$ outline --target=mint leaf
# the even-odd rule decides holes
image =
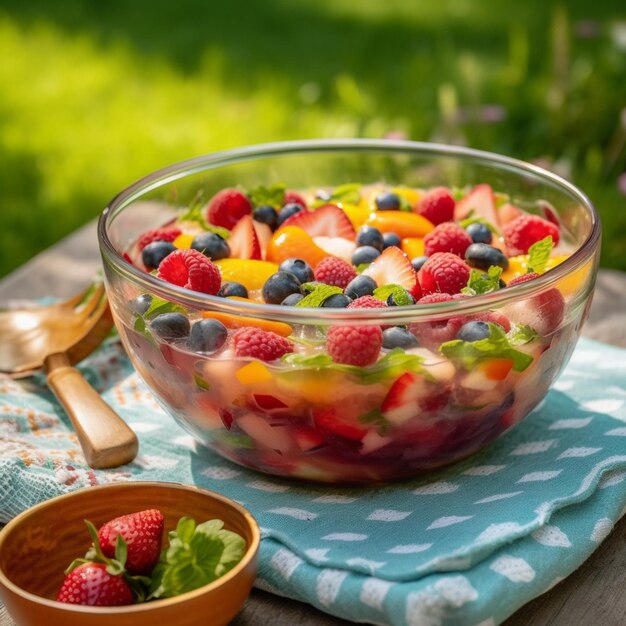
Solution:
[[[222,520],[211,520],[197,525],[193,519],[184,517],[179,522],[175,530],[169,533],[170,542],[169,547],[162,552],[159,564],[154,568],[149,598],[160,598],[176,596],[208,584],[231,570],[243,557],[246,545],[245,540],[238,534],[224,529]]]
[[[282,207],[284,202],[286,186],[282,183],[278,183],[268,186],[259,185],[251,190],[250,189],[249,196],[254,207],[268,205],[277,208]]]
[[[489,293],[500,289],[499,281],[503,270],[498,266],[490,266],[486,274],[483,270],[472,269],[470,275],[467,286],[460,291],[465,294],[474,295]]]
[[[525,344],[530,342],[536,338],[538,334],[531,326],[523,324],[518,324],[506,334],[512,345],[517,346]]]
[[[294,306],[299,307],[321,307],[324,301],[333,295],[343,293],[343,290],[339,287],[323,284],[315,285],[313,289],[301,300]],[[311,284],[305,282],[305,286]]]
[[[459,224],[461,228],[466,229],[470,225],[474,223],[479,223],[484,225],[488,228],[491,233],[495,234],[499,234],[498,229],[491,223],[482,217],[469,217],[460,221]]]
[[[356,274],[360,274],[372,264],[370,263],[362,263],[356,266],[355,267],[355,271],[358,273]]]
[[[331,356],[327,354],[319,354],[314,356],[310,356],[294,353],[290,353],[282,356],[282,361],[290,365],[314,368],[325,368],[333,365],[334,363]]]
[[[374,425],[381,436],[385,436],[389,432],[390,426],[390,422],[384,417],[379,408],[376,408],[371,411],[358,417],[359,423],[366,425]]]
[[[395,194],[398,195],[400,201],[400,205],[399,210],[408,212],[412,212],[413,210],[413,205],[405,198],[401,195],[399,194]]]
[[[527,273],[533,273],[542,274],[545,272],[546,266],[551,254],[554,244],[552,237],[550,235],[532,245],[531,245],[528,251]]]
[[[358,183],[348,183],[335,187],[327,199],[317,199],[312,202],[312,208],[316,208],[323,205],[328,204],[344,203],[351,204],[358,204],[361,198],[360,191],[362,185]]]
[[[188,209],[188,210],[177,217],[179,222],[185,221],[192,222],[199,224],[203,230],[217,234],[227,240],[230,236],[230,231],[226,228],[209,224],[206,220],[204,216],[202,207],[197,204]]]
[[[405,306],[413,303],[410,298],[405,288],[400,285],[391,283],[376,288],[373,292],[373,296],[378,299],[386,302],[389,296],[393,295],[395,301],[398,306]]]
[[[197,387],[202,390],[209,390],[210,386],[208,382],[202,378],[199,374],[195,373],[194,374],[194,381]]]
[[[143,313],[142,317],[149,320],[161,314],[166,313],[176,312],[185,314],[186,312],[182,306],[160,298],[154,295],[150,304],[147,310]]]
[[[463,368],[469,371],[481,362],[496,358],[509,358],[513,363],[513,369],[519,372],[524,371],[533,361],[533,357],[515,348],[511,340],[500,326],[492,323],[488,323],[490,334],[488,338],[472,342],[457,340],[445,342],[440,346],[440,350],[444,356],[461,364]]]

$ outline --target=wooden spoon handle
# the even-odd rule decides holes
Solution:
[[[65,354],[56,354],[46,357],[44,364],[47,374],[47,382],[58,400],[65,409],[75,429],[85,457],[90,467],[97,469],[116,467],[131,462],[136,456],[138,449],[138,441],[134,432],[88,383],[77,369],[72,367]]]

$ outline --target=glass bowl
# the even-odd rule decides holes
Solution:
[[[575,346],[591,302],[599,256],[600,226],[598,215],[588,198],[566,180],[530,164],[498,155],[463,148],[413,142],[364,140],[317,140],[269,144],[216,153],[175,164],[143,178],[116,196],[101,215],[98,232],[108,296],[119,333],[133,365],[170,415],[197,440],[234,462],[269,474],[324,482],[365,483],[403,478],[465,458],[512,428],[538,405],[567,362]],[[560,223],[561,243],[567,258],[534,280],[469,298],[438,303],[371,309],[289,307],[201,294],[166,282],[134,266],[126,254],[141,233],[169,222],[201,196],[208,199],[224,187],[282,184],[296,190],[326,188],[356,182],[366,185],[388,184],[423,189],[439,186],[463,190],[479,184],[490,185],[502,201]],[[266,362],[237,356],[227,348],[216,354],[194,353],[184,341],[163,341],[150,334],[136,304],[145,294],[168,310],[175,305],[194,323],[199,318],[220,314],[253,326],[261,320],[287,326],[296,350],[310,357]],[[404,326],[418,338],[418,348],[381,353],[379,360],[366,368],[333,363],[323,347],[329,327]],[[440,343],[455,338],[449,331],[467,320],[498,321],[504,316],[517,334],[515,353],[489,354],[442,352]]]

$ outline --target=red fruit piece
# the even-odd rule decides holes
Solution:
[[[265,394],[254,394],[253,398],[256,404],[261,410],[266,411],[271,411],[285,409],[288,405],[278,398],[271,395]]]
[[[455,201],[447,188],[443,187],[436,187],[425,193],[420,199],[416,207],[415,211],[427,219],[432,223],[436,225],[453,220],[455,208]]]
[[[206,217],[208,222],[217,226],[221,226],[230,230],[236,225],[243,216],[251,214],[253,209],[252,205],[249,199],[242,191],[232,188],[228,188],[220,191],[210,201],[206,208]]]
[[[448,222],[438,225],[438,226],[424,237],[424,255],[430,256],[438,252],[449,252],[463,258],[467,249],[473,242],[471,237],[466,230],[454,223]]]
[[[470,267],[455,254],[447,252],[440,252],[432,255],[426,262],[419,271],[418,276],[421,287],[424,294],[429,294],[435,292],[442,292],[450,294],[457,294],[467,285],[470,275]]]
[[[355,240],[356,232],[351,222],[343,210],[333,204],[328,204],[320,207],[312,211],[305,210],[297,213],[288,218],[282,223],[281,228],[287,226],[296,226],[301,228],[312,237],[320,236],[331,237],[341,237],[351,240]]]
[[[334,326],[329,329],[327,335],[326,350],[335,362],[358,366],[366,366],[375,362],[379,355],[382,344],[382,331],[380,326]]]
[[[244,327],[234,332],[232,336],[232,341],[236,356],[241,357],[251,357],[259,359],[263,361],[272,361],[279,358],[288,353],[293,352],[293,344],[287,339],[273,332],[263,330],[253,327]]]
[[[529,248],[535,243],[550,235],[555,245],[559,243],[560,236],[558,227],[551,222],[536,215],[523,214],[504,226],[503,231],[504,237],[511,256],[515,256],[528,253]]]
[[[107,570],[107,564],[88,562],[80,565],[67,574],[57,594],[56,600],[64,603],[94,606],[113,606],[128,605],[133,603],[133,595],[129,586],[122,576],[110,574]]]
[[[164,516],[158,509],[149,509],[116,518],[104,524],[98,531],[98,538],[104,555],[110,558],[115,558],[115,548],[118,534],[126,541],[128,552],[125,567],[130,575],[145,575],[150,573],[158,561],[160,555],[164,525]]]
[[[251,216],[247,215],[239,220],[232,230],[228,242],[231,252],[231,258],[248,259],[260,260],[262,257],[262,250],[257,231],[255,227],[254,221]]]
[[[325,441],[324,437],[312,427],[305,425],[298,425],[300,426],[293,427],[291,432],[299,448],[305,452],[310,452],[324,445]]]
[[[348,439],[356,441],[360,441],[366,434],[368,430],[355,423],[347,422],[341,419],[336,408],[332,407],[316,407],[313,411],[312,415],[314,424],[319,430]]]
[[[364,308],[368,309],[373,308],[387,308],[387,303],[372,296],[366,295],[367,296],[362,296],[354,300],[349,304],[348,304],[347,308]]]
[[[137,243],[137,248],[140,253],[149,243],[155,241],[161,241],[172,242],[182,233],[181,229],[177,227],[172,226],[170,227],[165,227],[149,230],[140,236]]]
[[[215,264],[200,252],[193,249],[178,249],[168,255],[159,265],[157,277],[173,284],[189,289],[203,293],[214,295],[218,293],[221,283],[221,276],[219,270]]]
[[[408,371],[401,375],[391,386],[381,406],[381,413],[387,420],[393,424],[400,425],[417,416],[421,411],[419,403],[424,393],[424,379],[416,373]]]
[[[352,265],[345,261],[336,257],[329,256],[323,259],[315,268],[314,272],[315,280],[330,285],[339,287],[343,290],[357,275],[356,271]]]
[[[283,202],[283,206],[294,203],[302,206],[307,209],[307,203],[303,196],[297,192],[293,190],[286,190]]]
[[[379,287],[388,284],[396,284],[400,285],[415,296],[413,292],[416,288],[417,276],[415,271],[405,253],[396,246],[391,246],[384,249],[381,255],[374,260],[362,273],[374,279]]]
[[[469,217],[481,217],[495,227],[499,228],[499,222],[496,210],[494,194],[490,185],[486,184],[479,184],[470,191],[467,195],[457,202],[454,213],[454,220],[458,222]]]

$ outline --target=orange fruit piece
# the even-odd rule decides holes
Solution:
[[[289,258],[301,258],[315,268],[320,261],[330,255],[321,248],[317,246],[309,234],[299,227],[295,226],[285,226],[275,232],[267,247],[266,256],[267,260],[279,264]]]
[[[512,368],[513,364],[513,360],[506,358],[494,358],[483,362],[479,365],[479,369],[483,372],[488,379],[493,380],[504,380]]]
[[[401,242],[401,247],[410,260],[424,255],[424,242],[423,238],[417,237],[403,238]]]
[[[194,235],[182,233],[177,237],[175,239],[172,243],[176,248],[181,249],[189,249],[194,238]]]
[[[382,232],[395,232],[401,239],[408,238],[423,237],[434,229],[434,225],[429,220],[418,214],[410,212],[398,210],[387,210],[372,212],[366,222],[367,225],[375,227]]]
[[[264,284],[269,277],[278,271],[278,266],[274,263],[266,261],[250,259],[226,258],[214,262],[218,267],[222,277],[222,281],[233,281],[241,283],[249,290],[261,289]]]
[[[368,218],[370,213],[370,207],[347,203],[341,203],[340,206],[356,230],[362,226]]]
[[[225,326],[230,329],[236,329],[246,327],[255,327],[266,331],[273,332],[281,336],[286,337],[292,334],[292,328],[289,324],[253,317],[248,317],[220,312],[214,311],[204,311],[202,314],[203,318],[208,318],[218,320]]]

